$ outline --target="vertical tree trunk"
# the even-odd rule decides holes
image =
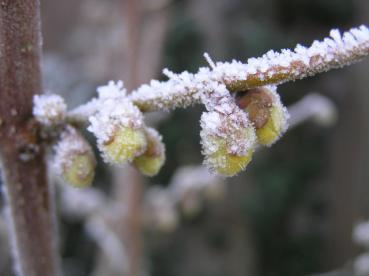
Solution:
[[[56,261],[53,238],[53,225],[44,157],[44,150],[40,142],[38,125],[32,118],[32,98],[34,94],[41,92],[41,86],[39,62],[41,49],[39,0],[3,0],[0,4],[0,152],[4,181],[4,190],[8,203],[12,240],[13,254],[15,258],[17,273],[21,275],[34,276],[48,275],[49,276],[56,275]]]

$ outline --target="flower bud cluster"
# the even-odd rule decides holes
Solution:
[[[123,165],[131,161],[144,175],[152,176],[158,173],[165,160],[165,151],[161,136],[156,130],[146,127],[143,120],[143,114],[126,96],[126,92],[123,88],[123,84],[119,82],[115,84],[111,82],[106,86],[98,87],[98,99],[95,100],[97,107],[95,113],[89,117],[90,126],[87,128],[96,136],[98,146],[106,162],[118,165]]]
[[[225,176],[233,176],[245,168],[251,160],[254,149],[257,144],[269,146],[279,139],[279,137],[287,130],[287,120],[289,116],[287,110],[282,104],[279,96],[276,92],[276,86],[267,86],[259,88],[250,89],[236,94],[235,98],[232,97],[224,84],[218,84],[214,81],[208,93],[205,92],[202,100],[209,111],[203,114],[200,121],[202,129],[200,133],[205,157],[205,163],[212,171]]]
[[[169,78],[166,82],[153,80],[149,85],[143,85],[128,96],[122,82],[109,82],[107,86],[98,87],[98,97],[83,105],[67,113],[64,101],[60,96],[52,95],[35,96],[33,113],[37,120],[47,128],[51,126],[61,126],[55,130],[59,132],[66,123],[78,125],[89,122],[88,130],[96,136],[98,147],[105,161],[118,165],[131,163],[144,174],[150,176],[155,175],[163,164],[165,159],[165,150],[159,134],[145,125],[142,112],[158,110],[167,110],[178,107],[185,107],[197,103],[203,103],[207,110],[201,117],[200,123],[202,129],[200,134],[205,163],[211,171],[226,176],[233,176],[245,168],[250,161],[257,145],[271,145],[280,138],[287,128],[288,113],[282,104],[274,86],[290,80],[299,79],[358,61],[367,56],[369,52],[369,30],[365,25],[342,34],[337,30],[331,30],[330,37],[320,41],[316,41],[309,47],[298,45],[293,51],[285,49],[279,52],[270,51],[260,58],[250,58],[246,64],[237,61],[215,63],[206,55],[210,68],[201,67],[196,74],[185,72],[175,74],[166,69],[162,72]]]

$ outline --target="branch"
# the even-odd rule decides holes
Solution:
[[[26,1],[22,0],[3,0],[0,5],[0,54],[1,58],[0,79],[0,153],[4,179],[4,190],[9,206],[9,223],[13,253],[16,263],[15,267],[19,275],[35,276],[42,275],[57,275],[57,265],[53,235],[53,228],[52,209],[49,198],[49,193],[44,156],[44,150],[39,138],[39,124],[32,118],[32,96],[41,91],[41,85],[39,59],[41,50],[39,0]]]
[[[246,64],[236,61],[214,64],[210,59],[208,60],[212,70],[208,68],[200,68],[198,74],[193,74],[186,72],[176,75],[164,69],[164,73],[169,77],[168,81],[161,82],[153,80],[149,85],[143,85],[130,95],[130,99],[143,111],[150,111],[188,106],[192,104],[201,102],[200,95],[204,87],[213,82],[224,83],[230,91],[243,91],[252,88],[272,84],[280,84],[289,81],[300,79],[333,69],[342,67],[364,59],[369,53],[369,29],[365,26],[352,29],[341,36],[338,30],[332,30],[330,34],[331,38],[326,38],[322,41],[315,41],[308,49],[298,44],[293,51],[285,49],[278,53],[271,50],[260,58],[250,58]]]

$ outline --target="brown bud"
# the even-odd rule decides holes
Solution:
[[[263,88],[255,88],[247,91],[239,92],[236,97],[236,104],[242,109],[248,112],[249,118],[252,123],[253,123],[255,128],[258,129],[266,125],[269,119],[270,113],[270,109],[273,104],[273,100],[267,89]]]

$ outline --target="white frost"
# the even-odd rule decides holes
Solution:
[[[41,123],[46,126],[50,126],[62,123],[64,120],[66,114],[67,106],[64,100],[60,95],[35,95],[33,98],[33,114],[37,120]]]

